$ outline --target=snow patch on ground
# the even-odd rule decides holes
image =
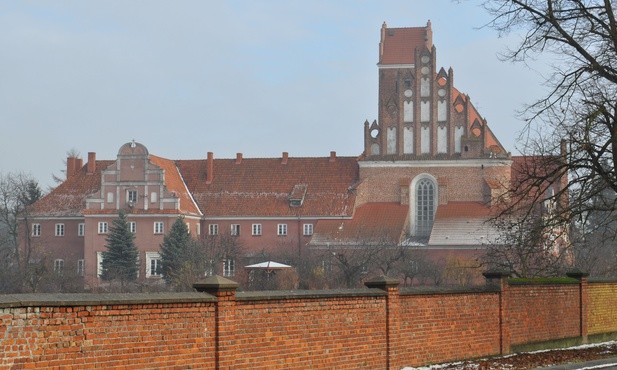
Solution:
[[[401,370],[434,370],[466,365],[465,366],[470,369],[478,369],[480,364],[474,364],[477,362],[489,360],[489,358],[483,358],[485,359],[473,360],[468,361],[470,362],[462,361],[418,367],[405,367]],[[608,346],[617,344],[617,341],[608,341],[610,342],[605,342],[581,345],[563,348],[540,350],[528,352],[515,353],[503,356],[495,357],[493,358],[506,358],[518,355],[523,353],[527,353],[531,354],[547,352],[551,351],[584,349]],[[593,369],[606,368],[608,365],[600,365],[596,366],[583,368],[586,369]]]

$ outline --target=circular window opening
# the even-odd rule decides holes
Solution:
[[[379,134],[379,130],[376,128],[375,128],[370,131],[370,135],[373,139],[377,138]]]

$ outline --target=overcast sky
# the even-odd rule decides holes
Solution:
[[[439,67],[453,67],[455,87],[469,96],[508,151],[516,152],[515,136],[523,126],[514,113],[540,92],[540,74],[524,66],[502,62],[496,57],[512,40],[500,39],[492,29],[477,29],[490,19],[475,1],[423,0],[251,1],[4,1],[0,2],[0,172],[23,172],[32,174],[45,187],[52,184],[51,173],[61,175],[67,151],[74,149],[86,160],[88,152],[97,152],[97,159],[115,159],[119,146],[133,139],[146,145],[151,153],[171,159],[199,159],[211,150],[217,158],[230,158],[240,151],[247,157],[277,157],[285,150],[292,156],[327,156],[332,149],[340,155],[355,156],[363,152],[363,123],[377,118],[377,64],[380,27],[385,20],[389,27],[423,26],[431,19]]]

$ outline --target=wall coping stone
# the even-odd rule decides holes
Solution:
[[[589,283],[593,283],[597,284],[602,283],[617,283],[617,277],[590,277],[588,280]]]
[[[236,299],[240,301],[276,300],[287,299],[316,299],[325,298],[348,297],[368,297],[387,296],[386,292],[380,289],[374,288],[367,288],[365,289],[343,289],[321,290],[309,290],[265,291],[245,291],[236,293]]]
[[[500,292],[500,288],[492,285],[487,286],[469,287],[404,287],[400,289],[400,295],[426,295],[449,294],[457,294],[480,293],[495,293]]]
[[[172,293],[166,292],[164,293],[104,293],[100,294],[94,293],[50,293],[10,294],[0,295],[0,308],[35,307],[92,306],[119,305],[150,304],[186,303],[203,302],[216,302],[216,297],[208,294],[192,292],[178,293]]]

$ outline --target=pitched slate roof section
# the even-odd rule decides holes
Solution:
[[[368,203],[358,207],[352,219],[326,220],[318,220],[310,245],[316,247],[354,245],[398,245],[404,235],[408,217],[409,207],[399,203],[378,202],[374,203]]]
[[[447,204],[438,206],[430,238],[428,243],[429,247],[460,248],[467,248],[494,243],[499,232],[488,222],[492,215],[492,209],[480,202],[450,202]]]
[[[295,158],[289,157],[285,163],[279,158],[244,158],[239,163],[234,159],[213,159],[212,183],[207,182],[208,160],[177,160],[176,164],[183,176],[189,189],[198,205],[208,218],[227,217],[294,217],[299,215],[321,217],[327,216],[346,217],[352,214],[356,195],[348,188],[358,180],[359,172],[356,157],[316,158]],[[306,192],[302,205],[298,207],[290,207],[289,196],[297,184],[306,184]]]
[[[81,216],[85,206],[85,201],[87,196],[100,190],[101,182],[101,172],[115,161],[105,160],[103,161],[96,161],[96,165],[94,173],[87,173],[87,164],[78,169],[75,174],[59,185],[53,190],[31,206],[30,213],[33,216],[66,217]]]

